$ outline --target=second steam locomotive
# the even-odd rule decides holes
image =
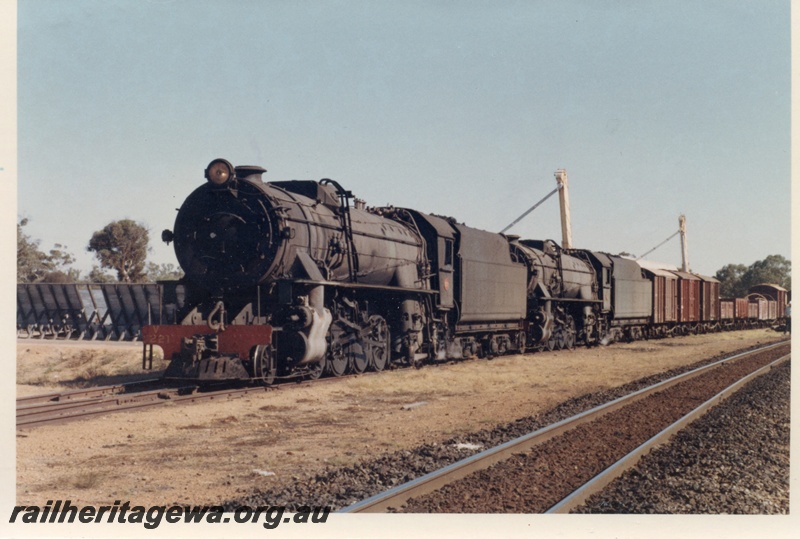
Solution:
[[[333,180],[263,182],[263,167],[236,166],[217,158],[205,169],[206,182],[191,193],[179,210],[173,231],[163,231],[162,240],[172,242],[185,277],[180,283],[164,284],[162,305],[170,307],[175,323],[146,326],[141,331],[146,351],[158,344],[171,362],[165,374],[166,378],[203,380],[252,380],[270,384],[277,378],[314,377],[384,369],[395,363],[416,365],[430,361],[489,356],[537,349],[571,348],[578,342],[588,345],[624,338],[633,339],[714,328],[723,324],[718,280],[691,274],[644,268],[633,260],[586,250],[563,250],[553,241],[526,240],[471,228],[448,218],[396,207],[367,208]],[[775,311],[782,314],[787,292],[776,290]]]

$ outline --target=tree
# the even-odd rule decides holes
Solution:
[[[102,268],[108,268],[116,271],[119,282],[129,283],[142,281],[145,276],[145,260],[148,252],[149,232],[146,226],[127,219],[111,222],[101,230],[94,233],[87,247],[87,251],[94,252]]]
[[[754,262],[748,269],[743,278],[748,288],[754,285],[763,283],[776,284],[788,290],[791,290],[791,261],[780,255],[769,255],[763,260]]]
[[[68,284],[78,282],[80,279],[79,271],[70,269],[66,272],[59,270],[48,272],[41,278],[41,282],[46,283]]]
[[[791,261],[780,255],[769,255],[763,260],[757,261],[748,267],[741,264],[729,264],[720,269],[714,277],[721,281],[720,292],[721,297],[745,297],[752,286],[765,283],[778,285],[791,291]]]
[[[53,249],[46,253],[39,249],[39,240],[34,240],[22,230],[28,223],[28,219],[22,219],[17,225],[17,280],[21,283],[46,282],[73,282],[79,278],[79,271],[68,267],[76,261],[73,255],[67,251],[67,247],[60,244],[55,244]]]
[[[75,260],[74,256],[66,250],[67,246],[56,243],[53,249],[50,250],[48,254],[48,260],[53,267],[65,269],[76,261]],[[70,275],[71,277],[75,275],[76,270],[69,269],[66,273]]]
[[[113,276],[106,273],[99,267],[95,265],[93,265],[92,269],[83,282],[90,283],[112,283],[116,281]]]
[[[721,297],[731,298],[736,297],[743,297],[747,292],[747,286],[745,286],[742,279],[748,268],[742,264],[728,264],[716,272],[715,277],[721,282],[720,287],[720,293]]]
[[[183,276],[183,272],[170,263],[163,263],[159,265],[150,261],[147,265],[147,279],[149,282],[168,281],[180,280]]]
[[[23,227],[27,225],[28,219],[22,219],[17,225],[17,278],[18,282],[25,283],[35,282],[45,274],[49,269],[47,266],[47,255],[39,249],[39,241],[31,239],[23,230]]]

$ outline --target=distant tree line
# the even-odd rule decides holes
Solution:
[[[17,225],[17,279],[19,283],[35,283],[39,282],[58,283],[144,283],[162,280],[176,280],[183,276],[182,272],[172,264],[157,264],[146,260],[149,250],[149,229],[144,225],[128,219],[113,221],[92,235],[86,248],[90,252],[94,253],[99,265],[94,265],[91,271],[85,274],[72,266],[76,260],[64,245],[56,244],[47,253],[39,248],[40,240],[31,238],[23,229],[28,223],[28,219],[21,219]],[[109,273],[105,270],[110,270],[115,273]]]
[[[751,286],[759,284],[774,284],[791,291],[791,261],[780,255],[769,255],[763,260],[757,261],[749,266],[738,264],[728,264],[715,273],[715,278],[721,282],[719,294],[723,297],[744,297]]]

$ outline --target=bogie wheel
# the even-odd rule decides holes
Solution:
[[[252,357],[253,373],[254,379],[260,384],[267,386],[273,384],[276,376],[277,370],[274,357],[272,355],[268,346],[259,345],[254,348]]]
[[[320,378],[325,370],[327,361],[324,359],[319,362],[309,366],[307,373],[305,376],[306,379],[311,380],[315,380]]]

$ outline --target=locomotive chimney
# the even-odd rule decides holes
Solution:
[[[267,170],[261,167],[257,166],[236,166],[235,169],[236,177],[239,179],[244,179],[252,181],[263,181],[261,175],[267,172]]]

